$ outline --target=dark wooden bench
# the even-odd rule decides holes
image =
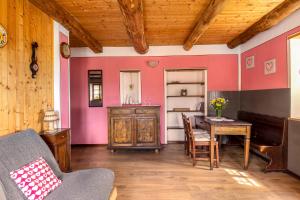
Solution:
[[[286,118],[282,118],[271,116],[242,111],[238,111],[238,119],[252,123],[251,134],[251,149],[263,156],[269,161],[265,168],[264,172],[275,171],[279,171],[286,170],[287,166],[287,139],[288,131],[287,133],[288,122]]]

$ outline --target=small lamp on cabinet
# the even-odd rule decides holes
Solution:
[[[45,132],[51,132],[55,131],[54,124],[58,121],[58,117],[57,113],[53,110],[48,110],[45,112],[44,121],[45,122],[49,123],[48,124],[48,130]]]

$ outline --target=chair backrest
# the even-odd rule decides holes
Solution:
[[[38,134],[32,129],[28,129],[28,130],[16,133],[11,134],[0,138],[0,182],[2,185],[2,190],[3,190],[7,200],[22,200],[26,198],[16,184],[10,177],[10,172],[19,168],[39,158],[39,157],[43,157],[52,169],[53,171],[59,178],[62,177],[62,172],[61,172],[57,163],[48,147]]]
[[[181,112],[182,116],[183,124],[184,128],[184,132],[186,137],[188,136],[187,133],[188,135],[187,130],[187,125],[186,120],[188,119],[186,115],[182,113]]]
[[[188,117],[186,121],[187,131],[188,137],[190,144],[192,148],[195,148],[195,138],[194,134],[191,120],[190,120]]]
[[[185,136],[188,140],[189,135],[191,130],[190,131],[189,124],[188,123],[189,119],[185,114],[181,113],[182,117],[184,132]]]
[[[194,138],[194,134],[191,120],[188,118],[187,118],[186,122],[187,130],[187,134],[192,138]]]

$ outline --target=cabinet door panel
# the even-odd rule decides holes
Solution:
[[[111,128],[110,126],[111,132],[111,143],[115,146],[132,146],[133,144],[133,134],[134,132],[133,127],[133,122],[134,122],[133,118],[129,117],[112,117],[111,120]]]
[[[151,117],[150,116],[148,117],[137,117],[136,122],[136,144],[139,145],[147,146],[148,145],[155,145],[157,142],[157,121],[155,116]]]
[[[67,142],[66,140],[59,143],[57,143],[49,149],[53,150],[54,154],[54,156],[60,168],[63,172],[66,172],[70,170],[69,167],[70,164],[68,158],[69,160],[68,153],[68,147]]]
[[[57,146],[57,152],[58,162],[60,167],[62,171],[67,171],[68,166],[67,161],[67,145],[66,143],[62,143],[58,145]]]
[[[65,129],[63,130],[59,130],[54,134],[41,133],[41,135],[44,140],[47,144],[54,156],[60,168],[63,172],[70,172],[71,170],[71,162],[70,164],[71,156],[71,150],[70,141],[71,133],[69,129]]]

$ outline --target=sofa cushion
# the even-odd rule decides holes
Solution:
[[[62,178],[63,184],[47,196],[44,200],[104,200],[108,200],[111,192],[114,186],[114,174],[111,170],[99,168],[95,169],[92,169],[76,171],[68,174],[64,174]]]
[[[203,134],[195,134],[194,138],[195,136],[195,141],[198,142],[209,142],[210,140],[210,134],[206,133],[201,133]],[[213,140],[216,141],[216,138]]]
[[[17,133],[11,134],[0,138],[0,182],[2,183],[2,187],[6,196],[7,200],[21,200],[26,199],[24,195],[18,188],[15,183],[10,177],[9,173],[40,157],[44,158],[58,178],[62,177],[62,173],[59,168],[51,152],[48,147],[38,134],[32,129],[28,129],[28,130]]]
[[[61,184],[61,180],[58,179],[44,159],[41,156],[40,158],[18,169],[11,172],[10,173],[11,178],[16,182],[16,184],[19,188],[29,200],[33,200],[36,199],[41,200],[48,195],[48,193],[56,189]]]

